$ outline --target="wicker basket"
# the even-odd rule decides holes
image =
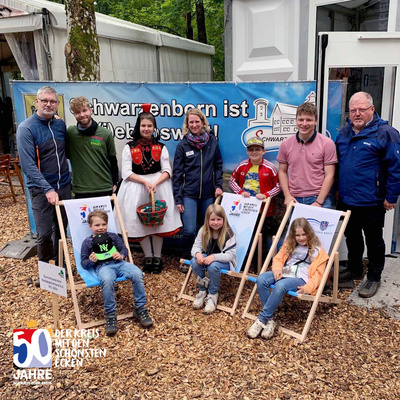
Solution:
[[[137,212],[144,226],[149,227],[155,227],[162,226],[164,217],[168,207],[166,204],[165,200],[159,200],[155,201],[154,196],[154,191],[149,192],[150,202],[137,207]]]

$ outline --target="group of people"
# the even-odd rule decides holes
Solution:
[[[160,273],[163,268],[161,254],[164,237],[173,235],[183,227],[183,254],[190,256],[199,291],[193,304],[194,308],[210,313],[216,309],[221,269],[234,269],[236,262],[236,238],[229,225],[223,208],[213,204],[216,197],[223,193],[223,162],[218,142],[203,113],[197,109],[189,109],[184,118],[183,138],[177,146],[171,170],[167,148],[160,142],[156,122],[149,105],[144,105],[137,119],[132,138],[123,149],[121,163],[121,182],[112,132],[98,125],[93,118],[89,101],[83,97],[71,99],[70,108],[78,124],[66,128],[64,122],[56,117],[59,102],[56,91],[47,85],[37,91],[36,112],[18,126],[17,141],[22,169],[26,175],[38,237],[37,243],[39,260],[57,259],[58,233],[54,208],[58,201],[71,198],[71,180],[67,159],[72,163],[72,189],[76,199],[109,195],[117,191],[123,221],[129,237],[139,240],[145,256],[143,272]],[[400,134],[379,117],[374,108],[371,96],[363,91],[351,96],[349,104],[349,122],[339,133],[335,143],[324,135],[317,133],[317,109],[312,103],[304,103],[298,107],[296,117],[298,132],[282,142],[277,158],[279,169],[263,157],[265,150],[263,141],[255,136],[246,142],[247,158],[236,167],[229,181],[231,190],[245,197],[254,196],[261,200],[278,194],[282,188],[286,205],[293,201],[319,207],[333,208],[332,187],[336,178],[338,185],[338,208],[353,211],[345,233],[348,249],[348,267],[340,276],[340,281],[359,278],[363,271],[362,259],[364,248],[363,231],[366,239],[369,263],[367,279],[359,294],[363,297],[372,297],[378,289],[384,264],[385,249],[382,233],[385,211],[395,208],[400,188]],[[274,259],[272,271],[259,276],[257,285],[264,310],[248,332],[248,337],[272,337],[275,326],[273,314],[287,290],[296,290],[302,293],[313,293],[319,285],[320,273],[326,262],[326,255],[307,221],[300,219],[293,222],[287,241]],[[107,214],[89,214],[89,226],[94,234],[84,242],[82,249],[82,266],[95,269],[100,279],[106,315],[106,334],[113,335],[117,330],[113,282],[120,275],[132,280],[135,302],[134,314],[145,328],[154,324],[147,311],[142,270],[124,261],[127,250],[117,235],[110,235],[116,250],[108,260],[100,259],[93,249],[94,238],[107,234]],[[147,202],[150,195],[167,201],[168,208],[162,226],[149,228],[142,225],[136,212],[138,206]],[[269,286],[276,282],[275,288],[270,296]],[[273,215],[273,206],[267,216]]]

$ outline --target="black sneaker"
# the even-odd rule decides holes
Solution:
[[[146,257],[145,260],[143,268],[143,272],[146,273],[152,273],[153,271],[153,258],[149,257]]]
[[[160,274],[162,272],[163,268],[163,264],[161,258],[155,257],[153,259],[153,273],[156,274]]]
[[[152,326],[153,326],[153,322],[150,316],[149,316],[147,308],[144,306],[143,306],[139,308],[135,308],[133,314],[134,318],[136,318],[140,322],[143,327],[148,328]]]
[[[339,273],[339,279],[338,279],[340,283],[346,282],[352,280],[361,280],[363,277],[363,273],[359,274],[354,274],[349,270],[347,269]]]
[[[112,336],[116,334],[117,330],[117,318],[116,313],[112,313],[114,314],[108,314],[106,317],[106,323],[105,332],[107,336]]]

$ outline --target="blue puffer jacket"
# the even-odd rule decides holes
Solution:
[[[223,179],[222,158],[217,139],[211,131],[210,138],[208,143],[200,150],[191,146],[185,135],[178,145],[175,152],[173,170],[173,190],[176,205],[183,204],[183,197],[202,199],[214,197],[216,188],[222,189]]]
[[[65,143],[66,129],[64,121],[54,118],[50,119],[41,118],[35,113],[19,125],[17,132],[17,145],[22,169],[27,177],[27,187],[36,187],[41,189],[44,194],[54,189],[59,189],[68,185],[71,179],[68,165],[65,154]]]
[[[346,204],[352,206],[370,206],[382,204],[385,199],[390,203],[396,203],[400,190],[400,139],[399,132],[378,116],[375,111],[373,120],[356,135],[350,123],[341,129],[336,139],[336,143],[338,155],[339,177],[339,197]]]

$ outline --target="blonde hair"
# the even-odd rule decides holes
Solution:
[[[90,110],[91,106],[90,103],[87,98],[83,96],[81,96],[71,99],[69,104],[70,106],[70,108],[73,113],[77,112],[80,108],[85,107],[89,108]]]
[[[208,132],[210,131],[209,124],[205,116],[202,111],[196,108],[192,108],[187,111],[185,115],[183,126],[183,134],[186,135],[189,131],[188,124],[189,116],[191,115],[195,115],[199,117],[203,124],[202,132],[206,131]]]
[[[206,211],[202,234],[202,246],[204,250],[206,250],[210,241],[212,238],[212,230],[210,227],[209,222],[211,214],[214,214],[219,217],[224,221],[218,236],[217,243],[221,251],[222,251],[226,241],[233,236],[232,230],[227,220],[226,214],[222,206],[215,204],[211,204]]]
[[[92,221],[94,217],[97,217],[101,219],[107,223],[108,224],[108,213],[102,210],[93,210],[88,216],[88,221],[89,225],[92,225]]]
[[[308,254],[310,261],[314,260],[312,256],[317,247],[321,246],[321,243],[310,224],[305,218],[301,217],[294,220],[291,225],[289,229],[289,233],[287,239],[287,255],[291,255],[294,251],[297,245],[296,238],[296,228],[302,228],[306,234],[307,240],[307,246],[309,247]]]

